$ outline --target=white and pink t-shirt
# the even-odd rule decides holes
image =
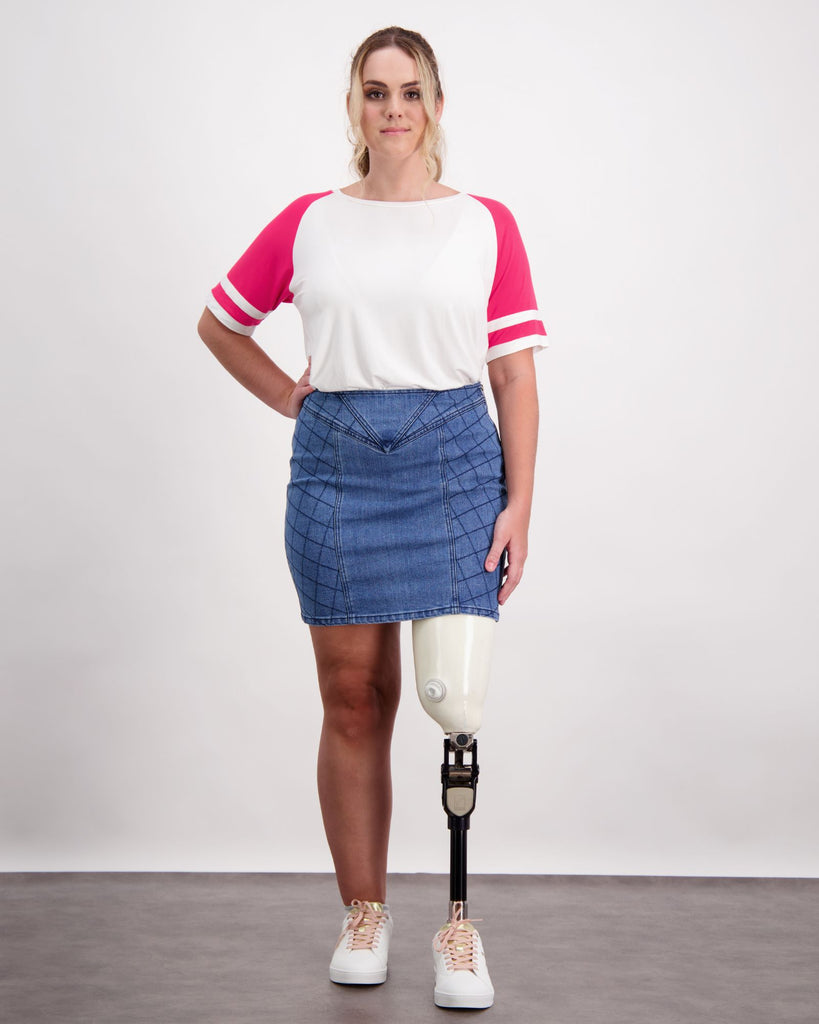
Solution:
[[[280,302],[293,302],[302,317],[306,355],[312,357],[310,383],[320,391],[419,388],[443,390],[479,381],[486,361],[530,347],[537,351],[545,347],[545,330],[537,308],[527,256],[514,217],[502,203],[463,192],[426,201],[392,202],[359,199],[336,190],[302,195],[285,208],[261,232],[213,291],[206,305],[230,329],[247,336]]]

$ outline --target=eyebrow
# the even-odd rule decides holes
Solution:
[[[369,80],[365,82],[364,81],[363,85],[373,85],[380,86],[384,88],[388,88],[387,84],[382,82],[374,80]],[[419,85],[420,83],[416,81],[401,84],[400,88],[406,88]]]

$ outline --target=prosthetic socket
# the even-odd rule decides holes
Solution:
[[[442,797],[450,832],[450,891],[449,918],[454,921],[457,913],[467,919],[466,835],[474,807],[479,770],[475,735],[481,724],[484,699],[487,691],[495,621],[487,617],[472,615],[446,615],[413,621],[413,647],[417,692],[423,708],[441,727],[447,735],[444,740],[444,761],[441,767]],[[471,759],[464,763],[465,753]]]

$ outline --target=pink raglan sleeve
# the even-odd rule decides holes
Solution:
[[[221,323],[235,332],[250,336],[261,321],[282,302],[292,302],[293,295],[289,288],[293,273],[293,245],[302,216],[312,202],[330,193],[323,192],[301,196],[280,212],[259,234],[224,277],[212,290],[206,305]]]
[[[488,351],[487,362],[504,355],[532,347],[536,353],[546,347],[546,331],[537,307],[528,259],[516,221],[508,208],[498,201],[474,195],[488,209],[493,219],[497,244],[496,268],[487,308]]]

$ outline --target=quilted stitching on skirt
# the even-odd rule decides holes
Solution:
[[[304,621],[315,624],[392,621],[463,612],[498,618],[499,569],[489,574],[482,567],[491,542],[494,522],[506,500],[500,444],[495,426],[488,413],[481,383],[440,392],[417,389],[392,391],[312,392],[303,403],[294,431],[285,528],[286,553]]]

